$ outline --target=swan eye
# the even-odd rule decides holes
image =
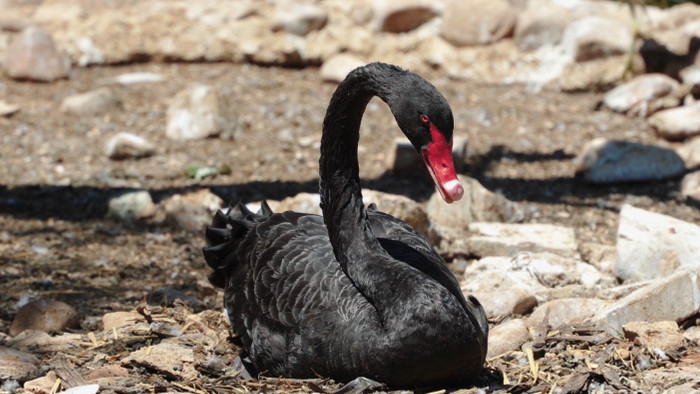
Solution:
[[[428,116],[426,115],[421,115],[421,121],[426,124],[430,122],[430,120]]]

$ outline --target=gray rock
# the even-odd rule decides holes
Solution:
[[[62,331],[68,328],[77,328],[79,324],[79,319],[77,311],[71,306],[61,301],[38,300],[28,303],[19,309],[12,322],[9,329],[9,334],[14,337],[26,330],[35,330],[47,332]]]
[[[508,200],[504,197],[492,192],[484,187],[476,180],[459,174],[458,178],[466,191],[461,199],[451,204],[445,204],[439,193],[434,193],[427,204],[426,210],[436,237],[444,239],[448,242],[463,242],[464,233],[469,227],[470,223],[483,221],[508,222],[522,220],[525,215],[524,210],[516,203]],[[413,156],[417,156],[413,150]]]
[[[518,350],[522,344],[526,342],[529,338],[528,328],[523,319],[511,319],[494,327],[489,331],[488,342],[488,348],[487,359],[493,358],[511,351]]]
[[[427,214],[423,206],[419,204],[415,201],[405,196],[381,192],[376,190],[362,189],[363,202],[367,205],[372,204],[376,204],[378,211],[386,213],[404,221],[412,227],[423,234],[427,234],[429,226],[429,222]]]
[[[617,237],[615,273],[620,279],[627,281],[639,281],[666,277],[676,271],[681,270],[700,270],[700,244],[696,241],[700,239],[700,226],[664,215],[647,211],[625,204],[622,208],[620,214],[620,221]]]
[[[623,182],[655,181],[677,177],[683,174],[685,170],[685,165],[679,155],[672,150],[657,146],[625,141],[608,140],[603,138],[597,138],[586,145],[576,160],[577,166],[577,172],[583,173],[584,179],[589,182],[601,184]]]
[[[542,304],[528,317],[527,322],[528,326],[535,326],[541,324],[548,325],[551,329],[555,330],[562,327],[581,323],[590,318],[600,311],[611,302],[594,298],[565,298],[552,300]]]
[[[497,291],[477,291],[472,293],[480,302],[483,306],[487,317],[493,319],[506,316],[517,315],[523,315],[529,313],[536,306],[538,302],[534,295],[531,294],[529,290],[523,287],[515,287],[511,288],[501,289]]]
[[[695,171],[684,176],[681,187],[681,192],[684,197],[690,199],[700,202],[700,171]]]
[[[0,346],[0,381],[17,380],[25,381],[33,378],[38,375],[39,371],[37,364],[39,364],[39,360],[32,354],[4,346]]]
[[[522,224],[510,224],[486,222],[473,222],[468,227],[471,234],[466,241],[468,252],[478,256],[512,256],[522,252],[547,252],[566,257],[578,257],[578,249],[573,228],[549,224],[538,224],[534,223]]]
[[[288,2],[278,7],[273,17],[272,28],[273,31],[283,31],[297,35],[304,36],[313,31],[322,29],[326,24],[328,20],[328,15],[325,10],[314,5],[294,2]]]
[[[655,129],[658,135],[669,140],[680,140],[695,136],[700,135],[700,101],[691,105],[663,110],[651,116],[648,120],[649,124]]]
[[[535,50],[546,45],[555,45],[560,43],[564,32],[573,17],[572,11],[550,0],[533,0],[527,2],[527,6],[518,16],[517,22],[514,33],[514,40],[519,49],[523,51]]]
[[[221,112],[219,97],[215,90],[207,86],[196,86],[178,92],[168,105],[166,134],[169,138],[182,141],[202,139],[220,134],[225,130],[226,121]]]
[[[506,257],[487,257],[479,260],[466,268],[463,276],[462,289],[467,292],[478,294],[483,294],[512,291],[522,289],[528,295],[535,295],[538,301],[551,299],[555,298],[550,290],[568,288],[578,284],[584,288],[580,291],[584,294],[591,292],[584,289],[599,289],[607,286],[612,281],[598,272],[591,266],[575,258],[567,258],[545,253],[540,254],[530,253],[521,253],[512,258]],[[489,306],[482,298],[478,296],[487,309],[491,308],[497,312],[494,316],[498,314],[508,315],[497,310],[498,305]],[[558,297],[572,297],[571,292],[559,292]],[[511,305],[518,304],[512,301]],[[515,313],[514,308],[510,313]]]
[[[502,257],[485,257],[468,266],[463,275],[462,287],[463,291],[470,293],[486,293],[522,289],[528,294],[533,294],[538,291],[547,289],[546,285],[542,284],[530,270],[522,269],[516,258]]]
[[[57,49],[51,36],[47,32],[36,27],[28,27],[14,37],[4,54],[3,66],[7,75],[14,79],[24,79],[43,82],[49,82],[68,77],[71,69],[70,59]]]
[[[99,115],[119,107],[120,103],[118,99],[111,89],[106,87],[102,87],[91,91],[66,97],[62,102],[60,108],[62,112],[72,114],[78,116],[90,116]]]
[[[608,19],[596,16],[589,16],[577,20],[569,25],[566,29],[562,38],[562,45],[571,59],[577,62],[583,62],[615,55],[625,54],[629,49],[633,40],[632,31],[624,24],[620,24],[616,19]]]
[[[515,27],[516,15],[514,8],[508,1],[504,0],[481,1],[477,0],[452,0],[447,5],[443,13],[442,36],[445,40],[457,46],[490,44],[511,35]]]
[[[150,156],[155,153],[155,146],[144,138],[130,133],[122,132],[112,137],[108,142],[106,150],[107,155],[110,159],[119,160],[133,158],[140,158]]]
[[[379,31],[395,33],[402,33],[410,31],[419,27],[439,15],[439,11],[433,2],[425,1],[407,0],[399,1],[373,1],[373,9],[377,23],[377,27]]]
[[[623,336],[622,326],[627,323],[637,321],[653,322],[667,320],[680,321],[696,313],[700,307],[700,285],[697,272],[685,271],[679,271],[665,278],[658,279],[651,284],[635,291],[613,303],[593,317],[591,322],[615,336]]]
[[[673,95],[679,88],[678,82],[667,75],[661,74],[647,74],[638,76],[606,93],[603,99],[603,104],[608,108],[616,112],[624,113],[628,113],[645,117],[657,111],[658,109],[679,104],[679,98]]]
[[[324,62],[319,71],[322,81],[339,83],[345,78],[350,71],[365,64],[366,63],[355,56],[350,54],[341,53],[332,56]]]
[[[155,214],[155,207],[149,191],[141,191],[127,192],[120,195],[109,200],[107,216],[126,221],[131,221],[150,217]]]
[[[416,52],[425,63],[433,68],[446,67],[457,58],[457,52],[454,47],[439,36],[430,36],[421,41],[416,50]]]

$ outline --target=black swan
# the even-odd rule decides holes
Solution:
[[[396,387],[429,387],[468,384],[478,376],[486,357],[488,326],[483,308],[474,297],[465,298],[454,276],[427,240],[403,222],[391,216],[363,206],[357,156],[360,123],[367,103],[375,94],[389,105],[399,126],[422,156],[438,190],[448,204],[462,197],[463,190],[456,176],[451,154],[453,117],[446,99],[427,81],[415,74],[392,65],[373,63],[354,70],[340,83],[332,97],[323,124],[320,163],[320,185],[322,216],[291,212],[273,213],[265,202],[259,213],[253,213],[240,203],[226,212],[219,211],[206,231],[207,246],[203,251],[207,262],[215,271],[209,276],[212,283],[225,289],[224,304],[227,316],[255,368],[262,374],[299,378],[323,376],[343,381],[364,377]]]

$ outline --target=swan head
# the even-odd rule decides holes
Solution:
[[[409,77],[393,97],[388,102],[400,128],[422,157],[425,165],[442,197],[448,204],[461,199],[464,193],[464,189],[457,177],[452,156],[453,134],[454,123],[452,111],[446,99],[437,90],[434,86],[422,78],[412,73],[408,73]]]

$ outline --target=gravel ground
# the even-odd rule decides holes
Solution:
[[[129,369],[128,381],[135,385],[102,384],[103,392],[113,392],[332,391],[339,386],[324,380],[305,381],[270,379],[241,381],[232,365],[237,348],[227,340],[227,329],[221,320],[221,291],[213,289],[205,279],[208,271],[200,251],[204,243],[202,233],[181,230],[156,219],[127,224],[106,217],[108,199],[128,189],[147,189],[156,201],[187,191],[208,188],[226,200],[276,199],[317,190],[318,143],[324,110],[335,86],[321,82],[316,69],[291,70],[227,64],[138,64],[129,66],[79,69],[70,80],[41,84],[0,80],[0,86],[10,102],[20,105],[22,111],[8,118],[0,118],[0,289],[0,332],[7,333],[20,299],[55,299],[71,304],[81,315],[81,326],[74,342],[36,350],[41,373],[63,366],[85,376],[98,367],[119,361]],[[468,173],[488,188],[529,206],[532,222],[555,223],[574,227],[579,241],[614,245],[619,207],[625,202],[700,225],[700,210],[681,199],[678,180],[630,185],[590,186],[575,177],[573,160],[585,143],[596,137],[659,143],[645,122],[594,109],[601,96],[592,93],[568,94],[546,91],[535,93],[522,86],[497,86],[450,80],[437,72],[427,76],[450,101],[456,118],[456,135],[469,137]],[[696,346],[666,361],[631,342],[620,341],[582,328],[571,328],[568,333],[551,333],[532,354],[539,363],[529,362],[527,350],[489,361],[480,385],[512,392],[552,392],[556,387],[574,392],[604,384],[634,389],[643,365],[666,370],[700,363]],[[428,173],[398,178],[386,171],[385,157],[399,133],[386,106],[373,100],[364,118],[360,144],[361,173],[366,187],[425,201],[433,191]],[[238,126],[232,136],[181,143],[165,138],[165,121],[168,98],[196,82],[218,87],[227,103],[228,118]],[[155,329],[140,334],[136,325],[121,328],[120,336],[103,331],[102,318],[108,312],[138,310],[145,319],[177,327],[184,332],[207,337],[211,346],[194,346],[195,372],[170,374],[156,367],[123,361],[130,354],[173,338]],[[122,107],[100,117],[79,118],[61,113],[58,109],[64,97],[101,86],[118,74],[145,70],[167,76],[164,82],[126,86],[112,85]],[[109,138],[122,130],[137,134],[157,144],[156,154],[144,159],[117,161],[108,159],[104,147]],[[195,311],[181,305],[165,308],[143,306],[146,295],[161,287],[175,288],[203,302]],[[230,167],[231,173],[196,181],[185,174],[188,164]],[[0,344],[12,342],[8,336],[0,333]]]

